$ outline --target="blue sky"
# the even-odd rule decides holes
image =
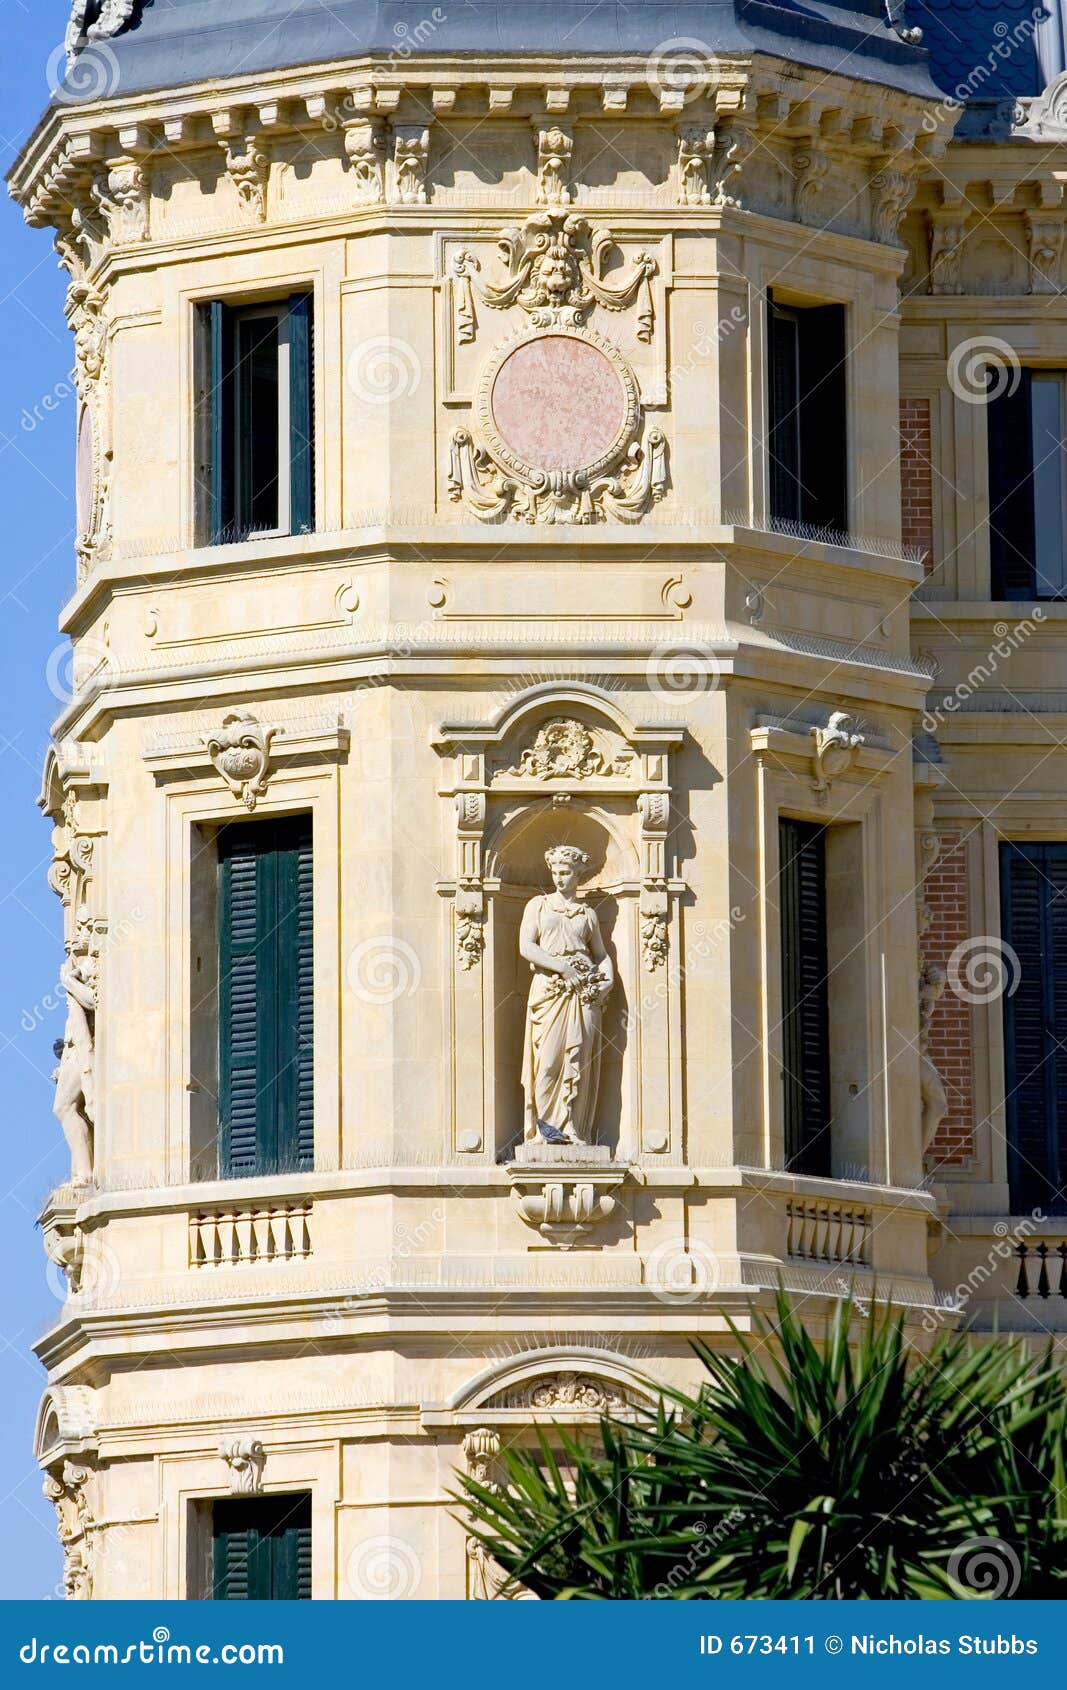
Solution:
[[[52,1115],[52,1042],[63,1030],[54,990],[61,945],[60,907],[45,878],[50,858],[50,830],[35,804],[50,724],[61,706],[69,665],[55,623],[73,582],[73,403],[70,380],[72,349],[62,312],[65,279],[57,267],[48,231],[28,229],[6,196],[0,209],[0,508],[3,512],[0,602],[0,803],[3,807],[0,831],[0,1085],[3,1158],[0,1182],[0,1417],[0,1597],[59,1596],[61,1564],[52,1506],[45,1502],[32,1452],[33,1427],[44,1375],[29,1346],[54,1320],[60,1307],[34,1225],[41,1200],[65,1176],[66,1158],[58,1125]],[[48,98],[48,68],[62,42],[70,0],[5,0],[0,47],[0,144],[5,174]]]

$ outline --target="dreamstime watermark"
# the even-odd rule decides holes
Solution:
[[[1021,1581],[1022,1571],[1020,1559],[1015,1549],[999,1538],[981,1537],[965,1541],[949,1558],[947,1569],[948,1577],[961,1596],[977,1596],[991,1600],[1006,1599],[1013,1596]]]
[[[145,1665],[150,1666],[229,1665],[283,1665],[285,1658],[283,1645],[275,1643],[211,1643],[191,1644],[171,1642],[171,1631],[166,1626],[156,1626],[150,1638],[121,1645],[107,1642],[85,1643],[55,1643],[39,1641],[35,1635],[19,1648],[19,1660],[24,1665],[93,1666]]]
[[[448,20],[448,12],[436,6],[412,26],[401,20],[393,25],[393,33],[396,43],[380,60],[375,61],[376,75],[380,76],[401,66],[417,51],[426,47],[436,33]],[[350,91],[339,103],[333,106],[322,119],[322,127],[330,132],[343,128],[347,122],[367,116],[366,109]]]
[[[367,1296],[386,1290],[395,1282],[394,1263],[406,1261],[425,1251],[439,1236],[445,1220],[445,1209],[438,1205],[413,1228],[399,1222],[393,1229],[391,1255],[389,1261],[380,1263],[360,1281],[336,1307],[323,1315],[319,1323],[321,1329],[327,1333],[337,1328],[346,1316],[356,1311]]]
[[[713,73],[711,48],[707,42],[693,37],[672,37],[657,45],[647,62],[646,83],[659,102],[687,105],[701,97],[711,85]]]
[[[20,426],[24,433],[31,434],[46,421],[47,417],[59,411],[64,404],[76,395],[76,388],[72,376],[55,383],[52,389],[38,400],[32,408],[24,407],[20,422]]]
[[[362,404],[372,406],[387,405],[409,397],[418,389],[422,379],[422,364],[417,352],[407,341],[386,335],[369,337],[358,344],[345,360],[346,380],[349,390]]]
[[[717,1254],[699,1241],[673,1237],[656,1245],[645,1259],[645,1282],[657,1299],[668,1304],[687,1304],[713,1293],[720,1283],[721,1267]]]
[[[735,1506],[710,1532],[705,1521],[697,1520],[692,1528],[696,1536],[687,1554],[678,1560],[664,1579],[657,1583],[652,1592],[653,1598],[662,1599],[672,1597],[677,1589],[689,1585],[700,1568],[743,1522],[746,1516],[742,1509]]]
[[[68,704],[92,680],[105,675],[113,679],[117,669],[115,656],[109,646],[91,636],[82,636],[75,646],[64,640],[49,653],[45,668],[46,683],[53,696],[63,704]]]
[[[1002,19],[993,24],[995,43],[984,59],[974,64],[966,76],[960,80],[943,101],[926,113],[923,119],[923,127],[927,134],[933,134],[941,127],[947,117],[958,113],[970,99],[980,96],[987,83],[1000,74],[1003,64],[1021,48],[1032,48],[1034,35],[1038,27],[1049,19],[1050,14],[1044,6],[1034,6],[1027,17],[1012,26]]]
[[[410,997],[417,990],[422,978],[421,962],[413,946],[393,935],[384,935],[363,940],[349,955],[345,971],[348,985],[362,1001],[380,1007],[388,1006],[403,997]]]
[[[670,395],[676,399],[687,382],[702,369],[710,365],[717,351],[733,334],[747,326],[749,318],[747,308],[736,303],[723,318],[713,325],[700,321],[694,325],[688,356],[681,362],[670,366],[667,373],[667,388]]]
[[[422,1568],[418,1553],[409,1542],[394,1535],[384,1534],[364,1540],[351,1551],[346,1562],[346,1583],[350,1595],[356,1600],[402,1600],[414,1596],[421,1582]]]
[[[650,690],[662,698],[678,701],[717,689],[722,671],[720,660],[711,648],[698,641],[661,642],[651,654],[646,664],[645,674]]]
[[[947,963],[947,983],[953,994],[963,1002],[973,1006],[984,1006],[1015,994],[1021,977],[1021,963],[1018,955],[1011,945],[997,936],[979,935],[963,940],[952,952]]]
[[[20,1011],[19,1025],[22,1032],[31,1033],[37,1029],[59,1009],[65,1009],[67,1004],[67,993],[61,985],[57,985],[53,990],[45,993],[37,1003]],[[98,960],[106,958],[120,944],[131,936],[135,928],[145,920],[145,913],[140,905],[134,905],[129,914],[94,942],[93,955]]]
[[[983,1261],[976,1263],[965,1279],[939,1297],[938,1307],[924,1314],[922,1325],[924,1332],[931,1335],[950,1320],[954,1320],[963,1314],[970,1302],[984,1286],[996,1278],[1000,1269],[1017,1252],[1019,1245],[1036,1231],[1045,1218],[1041,1210],[1035,1210],[1032,1215],[1012,1229],[1005,1221],[998,1222],[992,1227],[996,1240]]]
[[[1022,377],[1022,367],[1016,351],[1005,341],[993,335],[981,335],[966,339],[953,349],[947,362],[947,379],[952,392],[963,402],[976,405],[987,404],[1006,395],[1012,395],[1018,390]]]
[[[1046,619],[1046,613],[1041,606],[1035,606],[1031,614],[1012,625],[1000,620],[994,626],[995,642],[980,661],[973,666],[967,676],[941,698],[940,702],[925,710],[921,725],[925,732],[935,734],[947,716],[957,713],[970,697],[993,680],[998,673],[1000,664],[1014,654]]]
[[[90,40],[82,46],[75,57],[71,58],[65,44],[58,45],[49,55],[46,66],[46,81],[50,97],[56,104],[73,105],[108,99],[117,93],[121,78],[119,62],[114,50],[105,40]]]

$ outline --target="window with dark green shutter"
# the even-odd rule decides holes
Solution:
[[[836,305],[804,307],[783,306],[770,295],[768,306],[769,495],[771,524],[806,526],[833,536],[843,536],[848,530],[847,474],[845,309]]]
[[[1067,597],[1067,377],[1063,372],[1025,369],[1009,372],[990,370],[986,376],[992,393],[987,406],[991,594],[994,599],[1025,600]]]
[[[786,1168],[800,1174],[830,1176],[832,1166],[831,1137],[829,1007],[826,914],[827,910],[825,828],[815,824],[782,817],[779,824],[780,863],[779,890],[781,937],[783,1106]]]
[[[217,1600],[311,1600],[311,1498],[306,1494],[219,1500],[212,1505],[212,1599]]]
[[[204,422],[210,436],[209,450],[203,454],[210,482],[207,501],[209,537],[212,544],[274,534],[300,534],[314,530],[313,347],[312,300],[307,294],[297,294],[285,301],[244,306],[213,302],[201,309],[207,343],[208,394]]]
[[[310,816],[299,816],[231,825],[220,832],[218,849],[219,1007],[219,1172],[225,1178],[313,1167],[313,1017],[312,832]]]
[[[1004,999],[1006,1104],[1009,1183],[1013,1213],[1028,1213],[1038,1208],[1047,1214],[1067,1214],[1067,898],[1067,843],[1010,844],[1001,847],[1002,931],[1017,961],[1009,957]]]

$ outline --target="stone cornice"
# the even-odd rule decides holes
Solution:
[[[708,81],[695,100],[670,86],[653,89],[646,57],[627,59],[590,57],[512,61],[436,60],[430,54],[414,62],[355,60],[312,71],[288,71],[124,99],[51,105],[9,175],[9,188],[32,224],[52,226],[89,244],[88,268],[94,269],[109,240],[106,231],[93,241],[91,223],[107,205],[107,174],[117,166],[144,172],[143,191],[150,195],[152,162],[186,153],[223,151],[245,159],[252,144],[268,156],[275,139],[298,135],[343,153],[346,130],[359,123],[391,126],[397,140],[414,125],[429,126],[456,118],[552,125],[628,120],[703,127],[718,151],[708,154],[709,173],[726,172],[720,184],[724,204],[747,151],[767,140],[796,143],[812,154],[863,159],[883,184],[887,168],[910,178],[938,154],[955,114],[938,113],[939,128],[930,132],[928,101],[883,86],[765,58],[708,60]],[[400,184],[386,198],[414,200]]]

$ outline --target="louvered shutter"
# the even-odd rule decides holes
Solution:
[[[1035,596],[1035,528],[1030,370],[1022,370],[1015,390],[1007,389],[986,406],[989,468],[989,529],[991,576],[991,595],[994,599],[1025,600]]]
[[[780,822],[780,861],[779,894],[781,938],[783,1093],[786,1168],[807,1175],[830,1175],[831,1167],[829,1060],[829,1014],[827,962],[825,844],[823,827],[783,817]]]
[[[313,1061],[313,973],[312,838],[310,817],[296,817],[231,826],[222,831],[219,848],[220,1016],[220,1171],[225,1178],[312,1167],[314,1159]]]
[[[210,538],[213,545],[233,538],[235,530],[234,481],[232,470],[234,354],[234,328],[232,311],[219,300],[207,305],[209,348],[209,413],[211,482],[210,505]]]
[[[307,1494],[294,1495],[220,1500],[214,1504],[212,1514],[213,1562],[213,1599],[218,1600],[311,1600],[311,1500]]]
[[[1018,958],[1018,970],[1004,999],[1006,1104],[1011,1210],[1021,1214],[1039,1207],[1046,1215],[1067,1212],[1063,1183],[1067,1165],[1067,1056],[1059,1050],[1059,1041],[1067,1038],[1067,845],[1004,845],[1001,851],[1002,915],[1004,937]]]
[[[312,299],[307,295],[294,295],[289,303],[289,327],[291,498],[290,526],[293,534],[309,533],[314,530],[313,369]]]
[[[219,891],[219,1042],[220,1172],[229,1178],[259,1172],[261,1107],[260,1092],[261,1045],[259,1023],[261,991],[270,989],[269,958],[263,949],[259,891],[261,854],[256,834],[250,828],[226,828],[220,839]]]

